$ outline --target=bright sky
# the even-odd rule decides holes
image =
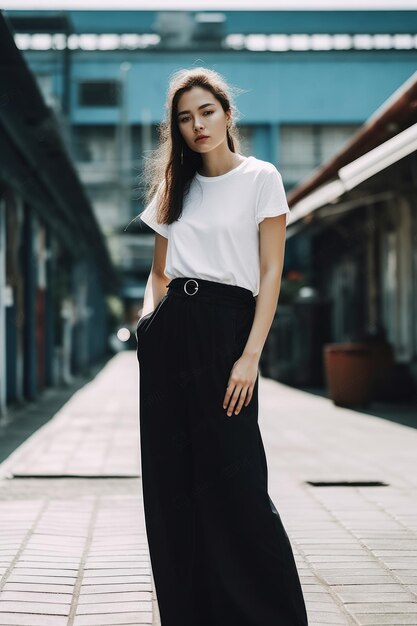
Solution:
[[[348,9],[367,10],[384,10],[388,9],[397,10],[417,10],[417,0],[174,0],[133,0],[3,0],[0,8],[8,10],[30,9],[59,10],[63,9],[76,10],[180,10],[200,11],[205,10],[297,10],[344,10]]]

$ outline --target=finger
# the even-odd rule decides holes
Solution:
[[[223,404],[223,408],[226,408],[230,400],[230,398],[235,388],[238,383],[238,381],[234,376],[233,370],[229,377],[226,394],[224,400]]]
[[[253,386],[250,386],[248,392],[246,399],[245,406],[248,406],[252,398],[253,394]]]
[[[231,399],[227,414],[229,417],[232,414],[236,403],[239,397],[242,387],[238,386],[240,387],[236,387]]]
[[[243,388],[241,393],[239,401],[235,410],[235,414],[238,414],[240,411],[244,403],[246,396],[247,392],[247,388]]]
[[[227,389],[223,402],[223,407],[225,410],[228,404],[234,389],[235,385],[234,383],[229,383]]]

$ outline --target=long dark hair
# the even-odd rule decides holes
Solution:
[[[184,197],[188,190],[195,173],[202,165],[202,155],[189,148],[183,139],[178,126],[177,114],[178,110],[178,101],[183,93],[190,90],[194,87],[200,87],[210,91],[219,102],[225,112],[231,110],[233,114],[231,120],[230,127],[227,131],[227,143],[232,152],[240,152],[239,130],[235,124],[238,112],[232,101],[232,92],[244,91],[228,85],[224,78],[214,70],[201,67],[189,69],[182,69],[177,71],[172,75],[167,92],[167,96],[165,108],[167,118],[158,125],[159,135],[159,145],[149,156],[144,157],[143,173],[140,178],[144,183],[146,188],[145,197],[145,204],[149,203],[160,187],[158,196],[157,221],[161,223],[170,224],[181,216]],[[183,150],[183,161],[181,164],[181,154]]]

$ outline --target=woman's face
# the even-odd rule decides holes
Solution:
[[[195,87],[182,94],[178,102],[178,112],[177,123],[182,136],[189,148],[200,153],[207,153],[224,142],[227,143],[226,129],[229,118],[224,111],[219,101],[215,98],[211,92],[200,87]],[[197,137],[205,135],[208,138],[196,142]]]

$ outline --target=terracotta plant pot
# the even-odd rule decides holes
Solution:
[[[334,403],[341,406],[362,405],[367,405],[371,400],[374,381],[373,352],[368,343],[345,343],[325,344],[323,349],[326,381],[329,394]]]

